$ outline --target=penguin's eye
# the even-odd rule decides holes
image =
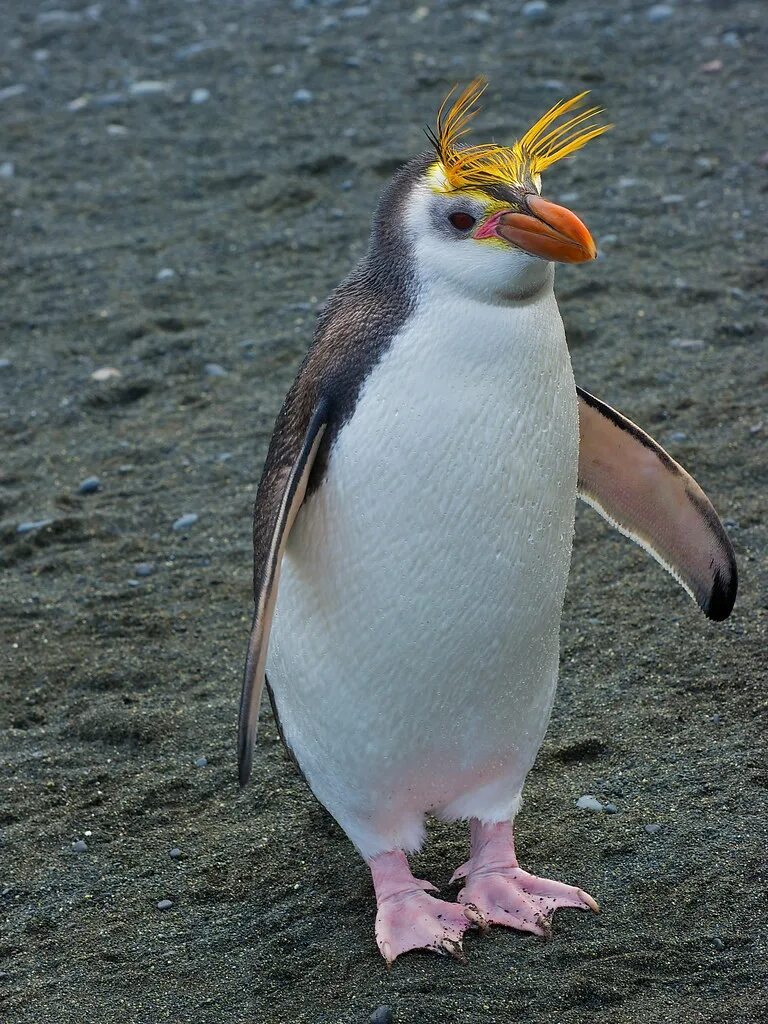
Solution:
[[[448,218],[453,227],[462,232],[469,231],[476,223],[476,218],[466,212],[458,211],[451,214]]]

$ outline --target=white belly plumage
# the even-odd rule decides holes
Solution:
[[[417,849],[422,839],[424,813],[498,821],[515,815],[523,783],[546,731],[557,678],[560,619],[571,554],[578,456],[578,402],[562,325],[552,292],[513,309],[471,302],[449,293],[423,301],[365,383],[353,416],[337,436],[325,479],[299,513],[284,560],[266,670],[284,733],[313,791],[367,858],[389,848]]]

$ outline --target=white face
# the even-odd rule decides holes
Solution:
[[[478,239],[473,235],[501,205],[492,199],[459,192],[442,192],[434,190],[423,178],[413,189],[406,207],[406,224],[414,249],[419,278],[427,287],[430,282],[448,284],[452,289],[478,301],[501,305],[527,298],[552,285],[554,274],[552,263],[529,253],[493,234]]]

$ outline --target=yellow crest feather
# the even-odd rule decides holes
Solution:
[[[455,86],[444,100],[438,112],[435,130],[429,130],[428,135],[436,151],[449,185],[454,189],[497,184],[520,183],[541,173],[556,162],[574,153],[588,142],[607,131],[612,126],[596,124],[593,119],[601,112],[601,108],[593,107],[578,113],[562,123],[555,124],[561,117],[581,105],[588,93],[584,92],[568,100],[559,101],[551,108],[517,141],[509,148],[493,143],[469,146],[458,146],[459,140],[469,132],[469,123],[479,110],[478,102],[487,85],[485,78],[478,77],[465,88],[448,108],[448,104],[456,90]]]

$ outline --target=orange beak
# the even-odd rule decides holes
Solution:
[[[546,260],[567,263],[576,263],[596,259],[596,247],[589,231],[580,219],[568,209],[557,205],[535,194],[530,194],[524,197],[528,213],[511,212],[502,214],[498,219],[495,229],[497,235],[528,253]]]

